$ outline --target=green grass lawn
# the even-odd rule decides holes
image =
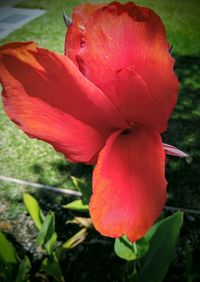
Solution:
[[[176,71],[181,83],[180,88],[180,93],[177,107],[169,124],[169,130],[163,137],[169,144],[173,144],[190,153],[192,161],[189,165],[183,160],[179,160],[175,158],[169,158],[167,165],[167,177],[169,184],[168,190],[169,194],[168,204],[183,207],[200,209],[200,185],[199,180],[200,162],[199,133],[200,117],[200,104],[199,96],[200,84],[199,80],[200,72],[200,41],[199,0],[178,0],[174,1],[170,0],[157,1],[149,0],[137,1],[137,4],[149,6],[159,13],[165,24],[170,42],[173,46],[173,53],[176,58]],[[91,170],[83,165],[68,163],[61,154],[54,151],[51,146],[40,141],[29,138],[11,122],[8,119],[5,115],[1,103],[0,110],[0,129],[1,133],[0,144],[0,175],[8,176],[56,186],[74,189],[70,176],[73,175],[79,177],[84,178],[88,181]],[[39,1],[35,0],[22,2],[16,7],[31,8],[39,8],[47,10],[47,13],[14,32],[0,42],[2,44],[13,41],[24,41],[33,40],[43,47],[63,53],[64,40],[66,29],[63,21],[62,14],[64,9],[69,15],[73,6],[87,1],[81,1],[45,0]],[[5,220],[13,221],[17,219],[24,209],[21,200],[21,194],[26,189],[22,186],[18,186],[0,181],[0,207],[4,206],[4,212],[0,212],[0,221]],[[196,249],[199,260],[200,252],[200,229],[199,218],[193,217],[192,221],[186,216],[186,221],[181,248],[184,249],[187,240],[192,247],[192,258],[196,259]],[[182,264],[180,269],[184,269],[184,256],[181,252],[182,258]],[[57,203],[61,202],[61,198],[58,197]],[[176,271],[176,265],[171,271]],[[167,280],[170,281],[181,281],[179,280]],[[49,201],[53,201],[52,197]],[[180,256],[178,261],[180,264]]]

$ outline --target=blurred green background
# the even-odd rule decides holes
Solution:
[[[200,23],[199,19],[200,13],[200,5],[198,0],[154,0],[141,1],[134,3],[150,7],[158,13],[166,26],[169,41],[173,46],[172,54],[176,59],[175,70],[180,81],[180,88],[177,106],[169,123],[169,130],[162,136],[165,142],[174,145],[190,154],[192,162],[188,163],[182,159],[168,157],[166,174],[168,182],[168,200],[167,205],[200,210],[200,150],[199,146],[200,140],[200,100],[199,96],[200,84]],[[81,178],[90,183],[91,168],[80,164],[69,164],[62,155],[54,151],[49,145],[37,140],[30,139],[13,124],[8,119],[5,115],[1,103],[0,110],[0,128],[1,132],[0,145],[0,175],[23,179],[55,186],[74,189],[70,176],[72,175]],[[63,9],[69,15],[73,6],[87,1],[31,0],[19,3],[16,7],[31,8],[39,8],[47,10],[47,13],[14,32],[0,42],[0,44],[13,41],[24,41],[33,40],[43,47],[63,53],[64,40],[66,29],[62,17]],[[198,281],[199,269],[197,262],[200,258],[200,216],[186,213],[184,226],[182,230],[181,237],[169,274],[165,281]],[[20,216],[25,213],[21,200],[21,194],[26,188],[21,185],[10,184],[0,181],[0,221],[10,222],[14,225]],[[45,194],[38,196],[46,209],[54,205],[58,208],[63,198]],[[14,237],[18,242],[20,236],[19,231],[15,230]],[[176,273],[180,273],[181,277]]]

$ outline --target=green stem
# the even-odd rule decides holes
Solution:
[[[133,246],[133,248],[136,255],[137,257],[138,252],[136,243],[134,241]]]

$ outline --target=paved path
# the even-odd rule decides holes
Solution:
[[[19,0],[0,0],[0,39],[4,38],[5,37],[10,33],[17,29],[21,28],[24,24],[26,24],[30,21],[44,14],[45,12],[44,10],[34,9],[24,9],[11,7],[14,5],[18,2],[22,2]]]

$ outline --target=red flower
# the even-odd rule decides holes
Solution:
[[[58,151],[62,152],[70,161],[91,164],[96,164],[93,176],[93,194],[89,206],[92,219],[96,228],[104,235],[114,237],[125,235],[133,242],[144,235],[159,215],[166,201],[165,154],[160,135],[167,127],[167,122],[175,105],[178,91],[178,82],[173,70],[174,61],[169,53],[169,45],[166,39],[165,29],[160,19],[151,9],[139,7],[132,3],[122,4],[115,2],[110,4],[83,4],[74,9],[72,22],[66,35],[65,56],[36,46],[34,42],[8,44],[1,47],[0,75],[3,88],[3,102],[7,115],[25,132],[31,137],[35,137],[50,143]],[[166,150],[174,154],[180,154],[172,147],[166,144]]]

